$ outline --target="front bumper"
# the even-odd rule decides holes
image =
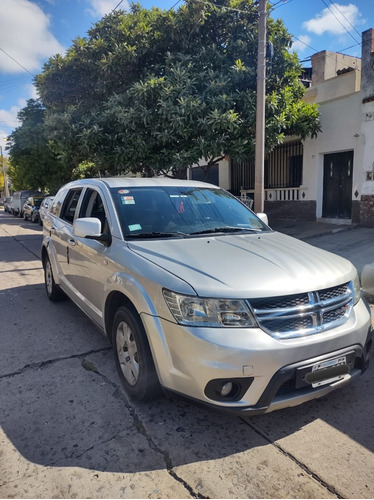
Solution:
[[[178,393],[220,410],[238,414],[249,413],[253,414],[266,412],[297,405],[324,395],[344,385],[364,371],[368,364],[368,352],[371,346],[372,335],[369,312],[363,301],[359,301],[347,322],[339,327],[325,332],[307,337],[284,340],[275,339],[259,329],[221,328],[186,328],[162,319],[146,315],[142,316],[149,339],[160,381],[164,389]],[[317,363],[344,356],[349,360],[349,372],[319,387],[314,387],[309,383],[303,382],[301,374]],[[215,395],[211,389],[213,385],[233,381],[240,389],[226,399]]]

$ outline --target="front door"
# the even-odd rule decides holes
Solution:
[[[329,154],[324,155],[324,172],[322,216],[325,218],[336,218],[351,219],[352,209],[352,186],[353,164],[353,151]]]

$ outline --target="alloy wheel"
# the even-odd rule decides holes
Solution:
[[[139,376],[139,358],[137,345],[132,331],[129,325],[125,321],[121,321],[118,325],[116,335],[117,353],[120,367],[124,377],[128,384],[133,386],[137,383]]]

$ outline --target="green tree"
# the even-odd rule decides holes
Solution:
[[[176,11],[148,10],[134,4],[128,13],[116,12],[106,16],[89,31],[87,37],[76,39],[64,58],[59,55],[50,59],[36,81],[41,98],[47,109],[45,122],[51,149],[64,164],[76,169],[83,162],[93,163],[88,172],[116,174],[131,171],[145,174],[172,171],[176,175],[202,158],[208,168],[226,155],[240,159],[254,156],[255,124],[258,4],[251,0],[218,0],[214,3],[200,0],[188,0]],[[269,151],[283,141],[285,135],[297,134],[303,138],[316,135],[320,129],[317,108],[302,101],[304,90],[298,79],[301,69],[295,54],[290,54],[291,38],[281,21],[268,18],[268,37],[274,47],[274,58],[268,66],[266,110],[266,146]]]
[[[2,196],[5,196],[5,182],[8,182],[7,175],[8,175],[9,167],[9,161],[7,157],[3,156],[4,157],[0,157],[0,191]],[[5,180],[4,177],[4,169],[5,171]]]
[[[62,167],[49,147],[46,132],[46,128],[44,123],[45,107],[37,100],[31,99],[27,101],[27,106],[20,111],[17,116],[22,123],[19,127],[15,129],[9,138],[10,148],[9,161],[10,159],[9,175],[12,182],[12,186],[14,190],[26,189],[40,189],[44,191],[52,191],[56,189],[63,183],[70,179],[70,172]]]

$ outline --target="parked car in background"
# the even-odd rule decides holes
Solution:
[[[11,213],[12,205],[12,197],[7,197],[5,198],[4,199],[4,211],[10,213]]]
[[[113,346],[118,371],[127,394],[134,399],[147,400],[160,393],[160,388],[187,396],[212,407],[242,415],[268,412],[302,403],[323,396],[347,383],[365,371],[368,365],[372,336],[369,307],[362,299],[357,271],[350,261],[270,229],[265,213],[257,215],[229,193],[213,185],[200,182],[165,179],[142,179],[120,177],[74,181],[59,190],[44,221],[41,255],[49,300],[57,300],[66,294],[105,332]]]
[[[39,211],[39,224],[42,225],[45,217],[51,206],[51,204],[54,198],[53,196],[48,196],[44,198],[40,206]]]
[[[23,207],[23,214],[24,220],[32,219],[30,220],[35,223],[39,221],[39,208],[45,196],[41,196],[37,195],[39,196],[32,196],[28,197]]]
[[[23,217],[23,208],[26,201],[30,196],[39,196],[43,198],[44,197],[43,193],[37,190],[20,190],[22,191],[17,191],[13,193],[12,209],[12,214],[16,216],[20,216]]]

